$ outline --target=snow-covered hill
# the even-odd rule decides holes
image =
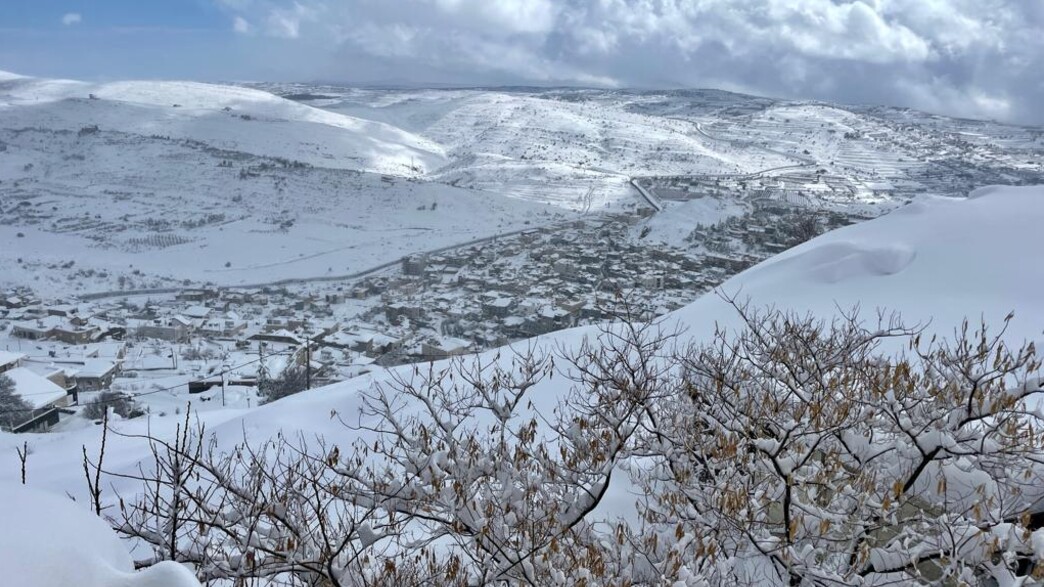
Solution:
[[[967,199],[927,197],[875,220],[833,231],[778,255],[734,277],[718,288],[723,294],[761,306],[773,306],[828,317],[857,306],[868,316],[878,309],[900,312],[907,323],[927,325],[928,331],[949,336],[965,317],[974,323],[981,318],[997,326],[1010,311],[1016,315],[1007,334],[1010,341],[1044,340],[1044,271],[1034,252],[1039,248],[1036,225],[1044,210],[1044,187],[991,187],[978,189]],[[716,323],[730,323],[728,305],[718,296],[712,294],[677,312],[672,316],[697,336],[708,331]]]
[[[550,222],[553,209],[500,195],[459,188],[420,178],[448,161],[440,144],[395,127],[314,108],[250,88],[181,82],[126,82],[95,84],[4,75],[0,89],[0,287],[29,285],[45,296],[149,287],[175,287],[184,281],[242,284],[349,274],[411,254]]]
[[[646,203],[628,181],[636,177],[665,198],[664,212],[634,228],[634,237],[651,232],[650,240],[681,246],[696,224],[708,225],[772,201],[872,216],[921,194],[965,195],[969,187],[986,183],[1026,183],[1044,175],[1044,133],[1031,129],[934,117],[912,112],[787,102],[712,91],[685,92],[509,89],[405,90],[269,84],[248,87],[180,82],[91,83],[38,79],[4,73],[0,75],[0,286],[30,285],[45,296],[135,288],[165,288],[188,281],[243,284],[347,274],[413,253],[552,222],[575,213],[632,213]]]
[[[392,126],[322,110],[281,98],[266,92],[241,87],[185,82],[130,81],[101,84],[7,76],[0,81],[0,128],[43,128],[58,131],[80,131],[84,126],[95,125],[104,130],[199,141],[215,148],[298,161],[323,167],[415,176],[445,163],[443,150],[438,144]]]
[[[789,158],[754,148],[741,147],[708,140],[688,121],[633,112],[614,101],[558,99],[546,95],[492,91],[449,91],[369,92],[333,90],[326,98],[308,101],[326,109],[397,124],[443,145],[451,161],[434,175],[444,181],[568,207],[586,207],[586,198],[596,210],[631,200],[634,192],[625,184],[628,177],[653,175],[747,173],[795,162]]]

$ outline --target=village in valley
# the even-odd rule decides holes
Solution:
[[[0,298],[0,370],[10,377],[33,408],[13,429],[17,431],[39,431],[90,420],[88,408],[94,402],[119,405],[124,415],[176,416],[190,403],[197,410],[220,407],[249,407],[265,400],[266,382],[305,389],[364,375],[376,369],[470,354],[574,326],[606,322],[625,314],[649,320],[681,307],[756,262],[832,228],[859,220],[835,213],[819,215],[785,204],[752,207],[750,213],[726,218],[722,223],[694,230],[683,249],[651,239],[645,221],[655,210],[640,206],[628,214],[590,215],[576,220],[436,253],[406,256],[395,265],[356,280],[324,281],[256,288],[198,287],[171,293],[54,300],[41,299],[28,288],[9,289]]]

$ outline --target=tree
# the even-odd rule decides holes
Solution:
[[[0,373],[0,429],[9,430],[31,418],[32,406],[15,391],[15,382],[8,376]]]
[[[641,409],[662,368],[647,360],[667,338],[653,329],[638,327],[594,341],[571,353],[546,354],[533,351],[505,359],[462,359],[405,373],[365,393],[363,414],[341,420],[358,440],[344,447],[319,439],[277,437],[262,443],[243,443],[223,453],[200,426],[190,430],[188,418],[173,440],[142,436],[155,460],[130,477],[139,480],[142,493],[135,499],[122,499],[111,520],[118,531],[152,546],[154,556],[138,565],[169,559],[192,564],[203,581],[262,578],[290,585],[512,584],[627,584],[627,563],[605,544],[589,516],[598,507],[645,416]],[[533,411],[534,388],[553,376],[556,356],[569,362],[575,387],[546,421]]]
[[[307,374],[304,368],[293,366],[289,366],[276,378],[268,378],[262,379],[259,383],[259,392],[264,398],[265,403],[271,402],[304,391],[307,387]]]
[[[116,414],[124,418],[135,418],[145,414],[141,407],[126,394],[116,391],[104,391],[88,402],[81,412],[82,416],[90,420],[102,420],[110,409]]]
[[[820,219],[818,214],[811,210],[804,210],[796,215],[795,221],[791,226],[791,233],[792,237],[796,243],[802,243],[812,239],[818,236],[823,232],[820,226]]]

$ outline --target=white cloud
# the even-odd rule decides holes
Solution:
[[[82,15],[78,13],[67,13],[63,15],[61,20],[62,24],[66,26],[71,26],[76,25],[82,22]]]
[[[299,37],[302,24],[314,21],[322,7],[322,3],[316,2],[314,7],[294,1],[291,6],[286,8],[277,7],[269,10],[266,22],[267,26],[266,32],[270,35],[290,39],[295,39]]]
[[[246,34],[250,32],[252,28],[249,22],[244,18],[240,16],[236,16],[233,20],[233,30],[238,33],[242,34]]]
[[[431,0],[440,12],[461,24],[484,28],[490,33],[496,35],[519,33],[549,33],[555,25],[559,10],[553,0]]]
[[[311,60],[330,64],[326,77],[349,80],[356,71],[412,72],[426,81],[489,83],[509,80],[637,85],[681,85],[744,88],[757,93],[860,102],[889,102],[962,114],[1044,120],[1037,106],[1044,98],[1035,65],[1044,62],[1044,3],[1016,0],[394,0],[212,0],[260,34],[300,41],[299,51]]]

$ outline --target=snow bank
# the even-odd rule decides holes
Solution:
[[[135,573],[132,559],[120,540],[104,521],[88,512],[67,498],[30,489],[23,486],[3,483],[0,487],[0,519],[3,523],[0,539],[0,567],[6,578],[3,583],[26,587],[200,587],[190,571],[179,564],[167,562]]]
[[[1039,224],[1044,215],[1044,186],[1022,187],[993,186],[976,191],[970,199],[927,197],[877,219],[833,231],[770,259],[730,279],[718,291],[763,306],[807,312],[828,318],[859,305],[865,318],[871,318],[876,308],[900,312],[907,323],[924,323],[933,334],[948,335],[966,318],[975,323],[981,318],[998,325],[1009,312],[1016,312],[1007,339],[1014,343],[1040,339],[1044,328],[1044,274],[1041,270]],[[704,336],[713,331],[714,323],[734,324],[735,314],[719,295],[708,294],[671,317],[687,327],[692,336]]]

